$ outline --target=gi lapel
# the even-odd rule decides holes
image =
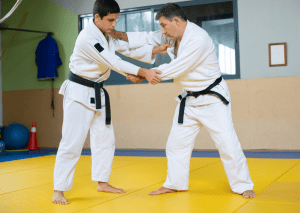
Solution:
[[[182,38],[180,43],[179,48],[177,54],[177,58],[180,55],[182,50],[185,45],[186,47],[186,44],[188,41],[189,36],[188,36],[192,30],[192,26],[191,21],[190,23],[187,19],[187,25]]]
[[[164,35],[162,36],[165,36],[165,43],[171,44],[172,45],[171,47],[167,49],[167,52],[171,59],[172,60],[174,60],[176,58],[174,50],[175,48],[175,41],[168,38]]]

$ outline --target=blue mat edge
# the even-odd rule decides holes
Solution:
[[[17,160],[39,157],[51,155],[56,155],[58,149],[41,149],[43,150],[31,151],[9,152],[0,152],[0,162],[3,162]],[[287,151],[285,152],[263,151],[258,152],[250,151],[244,151],[246,158],[258,158],[281,159],[300,159],[300,152],[294,152],[296,151],[291,152]],[[160,151],[152,150],[115,150],[115,156],[125,156],[148,157],[166,157],[165,151],[159,150]],[[216,158],[220,157],[218,151],[193,151],[192,157],[199,157]],[[91,155],[91,150],[83,150],[81,155]]]

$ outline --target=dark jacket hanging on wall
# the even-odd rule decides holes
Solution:
[[[57,69],[62,63],[61,59],[60,59],[58,47],[56,41],[49,35],[47,35],[47,37],[41,41],[39,43],[35,53],[36,55],[35,61],[37,65],[38,69],[37,78],[41,80],[45,80],[49,79],[52,80],[52,94],[51,107],[53,111],[53,118],[54,116],[54,89],[53,82],[56,76],[58,78],[58,74]]]
[[[57,44],[54,38],[52,38],[49,34],[46,38],[40,41],[37,48],[35,53],[36,57],[35,61],[37,65],[38,69],[38,71],[37,78],[41,80],[54,78],[59,76],[58,75],[57,69],[61,64],[62,66],[62,62],[60,58]]]

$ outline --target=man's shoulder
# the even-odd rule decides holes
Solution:
[[[208,33],[203,29],[199,26],[193,23],[190,26],[190,28],[188,38],[192,41],[198,41],[200,43],[205,42],[203,41],[208,42],[209,39],[210,41],[210,37]]]
[[[200,27],[195,24],[192,27],[191,25],[188,35],[185,37],[187,38],[186,42],[187,42],[186,44],[190,45],[196,48],[200,47],[203,48],[209,48],[212,44],[212,40],[207,32]]]
[[[198,36],[209,36],[207,32],[202,28],[196,24],[191,22],[190,21],[191,25],[191,30],[193,33],[193,35]]]
[[[76,44],[79,45],[86,45],[100,43],[102,46],[104,43],[104,42],[101,36],[99,36],[91,30],[88,28],[84,28],[79,34],[77,38]]]

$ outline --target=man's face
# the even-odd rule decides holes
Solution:
[[[105,16],[101,19],[99,15],[97,13],[95,16],[95,25],[104,33],[111,33],[114,29],[116,26],[116,20],[118,19],[119,15],[119,13],[113,13]]]
[[[161,26],[162,34],[164,34],[169,38],[172,40],[178,39],[177,38],[179,35],[178,25],[177,27],[176,23],[173,17],[173,21],[171,22],[163,16],[159,18],[159,22]]]

